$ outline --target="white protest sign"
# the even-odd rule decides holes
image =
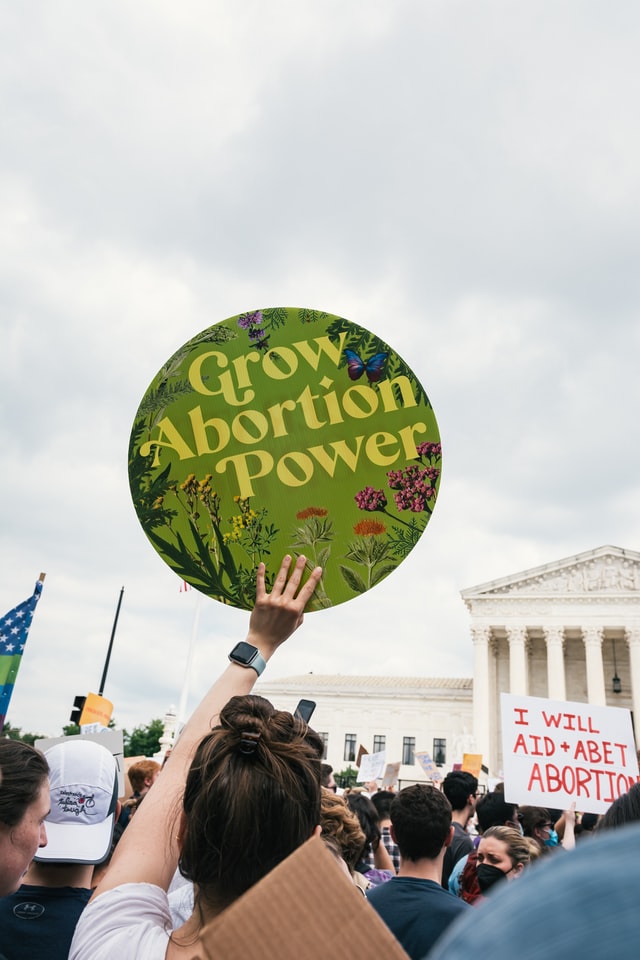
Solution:
[[[512,695],[503,693],[501,697],[502,731],[505,797],[508,802],[561,809],[567,809],[573,801],[581,812],[604,813],[616,798],[627,791],[638,780],[638,765],[630,714],[627,709]]]
[[[363,754],[360,759],[359,772],[359,780],[366,783],[380,778],[383,772],[386,760],[386,751],[380,751],[380,752],[368,754]]]
[[[80,730],[82,735],[91,734],[99,734],[102,730],[106,729],[104,725],[98,722],[93,722],[95,723],[84,724],[80,726]]]
[[[415,759],[419,764],[426,776],[434,781],[438,781],[442,779],[442,774],[428,752],[421,751],[414,754]]]

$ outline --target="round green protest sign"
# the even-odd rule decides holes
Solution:
[[[267,308],[231,317],[197,334],[170,358],[151,383],[137,411],[130,438],[129,479],[136,512],[150,542],[179,576],[216,600],[249,610],[255,601],[255,572],[260,560],[265,562],[269,586],[285,553],[306,555],[310,569],[319,563],[325,571],[309,608],[318,609],[342,603],[369,590],[391,573],[415,547],[433,512],[440,480],[441,446],[435,415],[425,391],[405,361],[374,334],[347,320],[315,309]]]

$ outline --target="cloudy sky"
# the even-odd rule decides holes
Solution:
[[[0,9],[0,354],[2,358],[0,509],[0,613],[28,597],[41,570],[48,574],[8,715],[14,726],[55,735],[67,720],[74,696],[98,688],[120,588],[125,590],[107,686],[119,723],[130,728],[178,704],[197,603],[150,546],[138,522],[128,490],[127,443],[137,405],[156,372],[177,348],[205,327],[246,310],[277,305],[314,307],[347,317],[379,335],[410,363],[434,403],[444,447],[442,489],[430,527],[403,566],[369,594],[332,610],[314,614],[269,668],[271,678],[306,672],[471,677],[472,648],[461,589],[607,544],[635,550],[640,546],[639,361],[640,135],[638,131],[640,8],[633,2],[470,0],[247,0],[26,1]],[[201,607],[190,704],[220,672],[231,645],[245,634],[247,615],[204,598]]]

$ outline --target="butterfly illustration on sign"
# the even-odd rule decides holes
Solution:
[[[348,375],[351,380],[358,380],[365,372],[369,382],[377,382],[381,380],[383,376],[385,363],[388,356],[388,352],[381,352],[374,355],[366,361],[363,361],[355,351],[345,348],[344,352],[347,362]]]

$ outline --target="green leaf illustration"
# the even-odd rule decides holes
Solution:
[[[349,587],[356,593],[361,594],[366,592],[367,588],[364,582],[356,572],[346,566],[340,565],[339,568],[341,575]]]
[[[385,564],[385,565],[372,571],[371,578],[371,587],[372,587],[379,583],[396,569],[397,564]]]

